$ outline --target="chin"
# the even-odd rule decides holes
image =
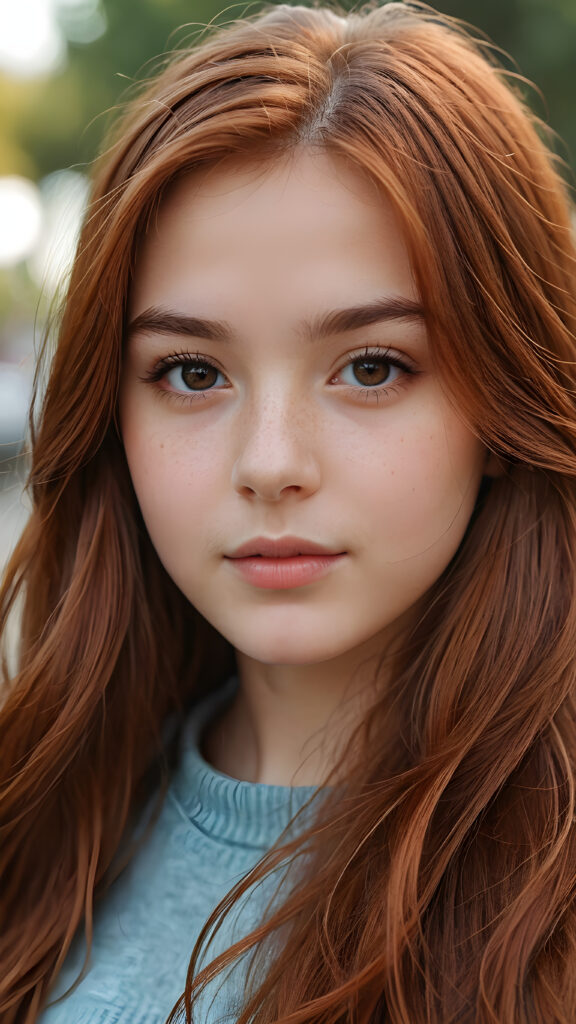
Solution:
[[[254,661],[262,664],[292,666],[315,664],[328,660],[333,656],[332,652],[328,653],[303,649],[297,649],[294,645],[288,646],[284,645],[276,647],[265,646],[265,648],[255,645],[242,645],[234,644],[235,650],[239,651]]]
[[[231,644],[238,651],[257,662],[268,665],[303,666],[317,664],[331,660],[347,653],[349,646],[335,647],[334,644],[318,643],[317,637],[307,642],[301,637],[288,634],[278,643],[270,642],[270,637],[265,643],[257,641],[253,643],[247,642],[245,638],[229,637]]]

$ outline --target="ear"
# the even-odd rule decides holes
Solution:
[[[484,476],[492,478],[500,477],[505,475],[508,467],[506,460],[487,449],[486,448],[484,467]]]

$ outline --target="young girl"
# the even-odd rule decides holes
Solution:
[[[2,618],[21,605],[21,639],[2,709],[1,1008],[4,1024],[174,1024],[177,1020],[247,1024],[572,1024],[576,1018],[575,666],[576,662],[576,347],[575,260],[565,188],[522,100],[484,43],[472,43],[457,25],[416,3],[392,3],[357,11],[280,5],[224,28],[173,60],[133,105],[99,166],[64,309],[34,442],[30,485],[34,511],[5,576]]]

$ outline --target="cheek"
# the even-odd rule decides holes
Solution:
[[[356,477],[356,492],[362,495],[372,511],[368,528],[373,534],[381,536],[395,557],[401,559],[414,557],[433,547],[440,560],[451,557],[463,536],[474,507],[483,471],[483,451],[478,440],[460,425],[459,430],[448,432],[443,429],[398,437],[396,444],[388,449],[377,470]]]
[[[122,425],[123,440],[130,473],[141,511],[153,544],[162,558],[181,545],[183,533],[200,530],[202,525],[210,521],[207,517],[214,505],[218,468],[209,445],[195,444],[178,433],[149,429],[126,416]]]

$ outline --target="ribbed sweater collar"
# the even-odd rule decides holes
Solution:
[[[201,832],[227,844],[266,850],[275,842],[294,816],[318,790],[315,786],[294,787],[253,783],[233,778],[218,771],[205,761],[199,749],[200,739],[210,719],[232,699],[239,685],[237,677],[232,677],[228,682],[194,709],[184,728],[180,765],[173,784],[173,793],[184,812]],[[316,800],[300,817],[297,832],[301,830],[318,805]]]

